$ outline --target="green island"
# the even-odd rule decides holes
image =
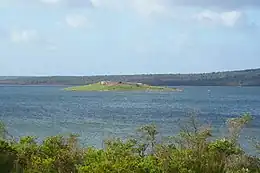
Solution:
[[[87,85],[77,86],[65,88],[64,90],[69,91],[181,91],[180,89],[174,88],[165,87],[159,86],[153,86],[141,83],[127,82],[118,82],[106,81],[102,81],[100,82]]]
[[[195,119],[193,119],[182,125],[182,129],[178,135],[173,134],[168,138],[164,140],[158,140],[160,135],[155,125],[151,124],[140,127],[137,131],[137,135],[126,139],[115,139],[105,140],[103,148],[96,148],[89,146],[80,145],[78,135],[72,134],[68,136],[51,136],[46,138],[41,142],[37,141],[37,138],[32,136],[25,136],[15,140],[6,130],[3,123],[0,127],[0,173],[260,173],[260,157],[251,155],[244,151],[238,140],[241,130],[248,125],[252,118],[250,115],[246,114],[240,117],[229,119],[226,124],[227,132],[222,138],[216,136],[212,139],[213,133],[209,126],[204,126]],[[253,145],[256,153],[260,150],[260,143],[256,140]]]

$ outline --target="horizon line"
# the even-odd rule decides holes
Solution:
[[[0,75],[0,77],[84,77],[107,76],[128,76],[145,75],[178,75],[178,74],[182,75],[199,74],[204,74],[217,73],[234,72],[248,71],[253,70],[260,70],[260,68],[250,68],[246,69],[239,69],[218,71],[204,72],[200,72],[182,73],[148,73],[143,73],[125,74],[107,74],[89,75],[20,75],[22,76],[16,75],[4,76]]]

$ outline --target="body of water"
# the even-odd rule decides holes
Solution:
[[[50,135],[74,133],[78,133],[81,137],[81,141],[87,145],[93,145],[101,148],[103,139],[113,136],[124,137],[132,134],[137,127],[146,124],[155,123],[163,135],[171,135],[176,134],[178,126],[178,120],[186,118],[190,114],[196,113],[201,120],[209,123],[213,126],[221,130],[226,119],[238,116],[242,113],[249,112],[254,116],[254,120],[250,127],[243,132],[247,136],[258,137],[260,133],[260,87],[184,87],[184,92],[67,92],[62,90],[62,87],[56,86],[0,86],[0,118],[7,126],[10,133],[14,136],[32,135],[37,136],[41,139]],[[246,149],[249,144],[245,142],[243,144]],[[220,135],[226,132],[218,131]]]

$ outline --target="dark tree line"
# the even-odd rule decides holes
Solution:
[[[211,73],[189,74],[151,74],[129,75],[119,75],[87,76],[59,76],[37,77],[22,77],[10,78],[6,77],[4,78],[0,78],[0,84],[11,84],[34,85],[82,85],[99,82],[100,81],[112,81],[133,82],[137,82],[144,83],[152,85],[165,86],[260,86],[260,69],[250,69],[246,70],[237,71],[215,72]]]

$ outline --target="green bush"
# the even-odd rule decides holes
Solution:
[[[15,170],[15,162],[17,159],[17,152],[13,146],[13,145],[8,142],[1,140],[0,141],[0,168],[1,172],[6,173],[11,172],[14,168]]]
[[[193,119],[188,126],[183,126],[178,136],[173,136],[170,140],[158,143],[157,139],[158,131],[154,125],[147,125],[138,129],[137,137],[125,140],[119,139],[106,140],[104,149],[98,149],[90,147],[80,147],[77,135],[70,135],[69,137],[59,136],[54,136],[46,138],[43,142],[39,143],[35,137],[23,137],[18,141],[14,142],[3,138],[0,141],[0,173],[260,173],[260,159],[246,154],[240,146],[237,140],[242,129],[248,124],[251,117],[247,114],[240,117],[228,120],[227,122],[229,133],[226,137],[219,139],[212,140],[211,130],[202,126],[198,126],[198,123]],[[5,130],[3,127],[0,135],[5,136]]]

